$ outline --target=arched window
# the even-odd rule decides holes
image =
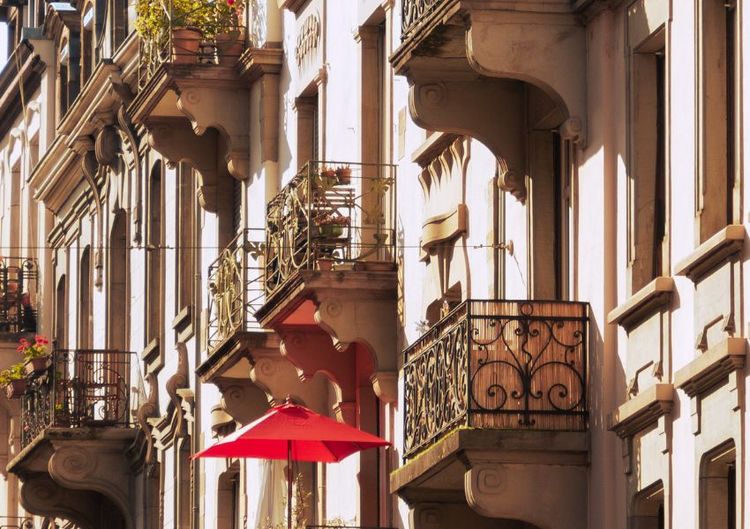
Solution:
[[[79,272],[79,288],[78,325],[78,346],[83,349],[87,349],[91,347],[91,279],[90,252],[90,247],[87,246],[82,253]]]
[[[151,342],[159,336],[162,319],[162,268],[161,264],[163,235],[162,234],[162,162],[158,161],[153,165],[149,179],[148,202],[147,247],[148,254],[147,261],[146,323],[147,341]]]
[[[736,451],[734,442],[730,441],[712,450],[702,457],[700,469],[700,529],[737,529],[737,506],[742,504],[737,502],[736,463]]]
[[[70,49],[69,43],[67,39],[63,39],[58,54],[58,103],[59,107],[58,118],[58,122],[66,114],[69,104],[69,71]]]
[[[110,236],[110,245],[108,269],[107,273],[108,281],[107,287],[108,299],[108,345],[109,349],[125,350],[127,346],[127,328],[126,324],[129,318],[127,312],[128,307],[127,300],[127,219],[124,210],[119,210],[115,215]]]
[[[67,311],[66,288],[66,276],[63,274],[58,281],[55,298],[55,341],[58,347],[63,348],[67,348]]]

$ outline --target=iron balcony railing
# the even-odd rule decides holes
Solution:
[[[402,0],[401,37],[402,41],[409,39],[419,27],[427,24],[432,20],[432,16],[442,4],[447,4],[450,0]]]
[[[29,258],[7,258],[0,258],[0,333],[11,333],[35,332],[37,319],[36,300],[39,274],[36,260]]]
[[[267,295],[272,295],[300,270],[319,270],[352,268],[391,269],[395,266],[395,245],[396,205],[395,166],[380,164],[363,164],[315,161],[307,163],[300,173],[296,175],[268,205],[265,254],[265,290]]]
[[[225,0],[157,0],[152,2],[142,2],[143,9],[137,13],[136,26],[141,36],[139,46],[139,88],[143,88],[158,69],[164,64],[183,65],[193,65],[197,64],[233,66],[245,49],[252,46],[257,37],[250,34],[248,21],[252,20],[249,0],[236,0],[232,2]]]
[[[208,273],[209,281],[209,321],[207,343],[209,354],[215,351],[218,345],[237,332],[256,330],[261,330],[253,315],[262,305],[264,297],[263,280],[263,270],[259,260],[262,258],[263,230],[246,229],[240,234],[222,251],[220,255],[209,267]]]
[[[413,456],[454,428],[464,426],[480,428],[583,431],[587,428],[587,376],[588,304],[575,302],[537,301],[470,300],[463,303],[448,314],[404,352],[404,453],[406,458]]]
[[[396,529],[391,527],[373,526],[346,525],[337,524],[333,523],[328,525],[305,525],[306,529]]]
[[[26,392],[22,399],[22,445],[26,446],[47,428],[58,427],[71,428],[100,426],[131,427],[129,408],[130,368],[132,353],[114,350],[55,350],[50,357],[49,367],[37,377],[29,381]]]
[[[22,517],[20,516],[0,516],[0,529],[34,529],[35,527],[33,518],[29,516]]]

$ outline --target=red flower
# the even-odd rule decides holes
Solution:
[[[41,345],[47,344],[49,343],[47,339],[44,337],[40,335],[36,335],[35,338],[35,342],[38,344],[43,344]]]
[[[227,5],[231,6],[234,5],[235,1],[236,0],[225,0],[227,1]]]

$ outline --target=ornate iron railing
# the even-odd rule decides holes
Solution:
[[[265,291],[270,296],[301,269],[392,268],[395,262],[395,221],[396,201],[395,166],[376,164],[358,164],[343,162],[309,162],[268,205],[265,256]]]
[[[28,258],[0,258],[0,332],[10,333],[35,332],[37,319],[36,300],[39,274],[36,260]]]
[[[26,394],[22,397],[22,446],[26,446],[47,428],[56,427],[74,428],[92,426],[130,427],[129,399],[130,385],[130,361],[132,353],[113,350],[56,350],[52,353],[48,369],[28,383]]]
[[[449,0],[402,0],[401,36],[402,41],[407,40],[416,29],[430,20],[430,15],[432,15],[440,5],[445,3]]]
[[[212,0],[196,2],[191,0],[160,0],[142,3],[146,12],[138,14],[137,27],[144,27],[139,44],[139,88],[143,88],[162,64],[191,65],[199,64],[214,65],[234,65],[244,50],[252,45],[253,39],[247,30],[251,14],[248,8],[248,1],[238,0],[230,3],[225,0]]]
[[[448,431],[460,426],[485,428],[583,431],[587,426],[587,380],[588,304],[573,302],[509,301],[494,300],[486,301],[470,300],[461,304],[441,320],[404,352],[404,455],[410,457],[437,440]]]
[[[247,229],[239,235],[222,251],[220,255],[209,267],[209,321],[207,343],[209,354],[213,352],[219,344],[238,331],[261,330],[253,315],[262,305],[264,299],[263,278],[263,270],[260,262],[263,247],[262,230]]]

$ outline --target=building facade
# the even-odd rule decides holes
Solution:
[[[260,0],[0,1],[0,17],[8,25],[9,57],[0,74],[0,360],[5,368],[21,362],[20,339],[49,338],[42,368],[22,367],[24,388],[0,402],[0,433],[9,439],[1,450],[0,525],[12,527],[267,529],[284,527],[286,501],[292,501],[296,527],[572,529],[745,528],[745,396],[747,227],[750,196],[744,185],[746,37],[743,0]],[[242,459],[192,460],[192,455],[288,399],[384,438],[393,446],[357,454],[338,464],[286,464]],[[294,476],[294,498],[286,499],[286,474]]]

